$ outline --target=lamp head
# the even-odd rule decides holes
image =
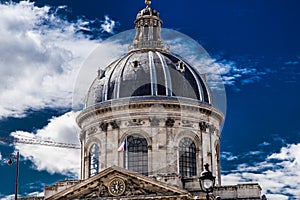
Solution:
[[[209,171],[208,166],[209,168],[209,164],[205,163],[207,164],[204,165],[205,169],[201,174],[201,176],[199,178],[200,186],[203,191],[208,192],[212,192],[215,184],[215,178],[212,173],[213,172]]]
[[[10,167],[11,166],[13,162],[11,158],[7,161],[7,163]]]

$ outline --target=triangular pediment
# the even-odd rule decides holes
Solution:
[[[174,186],[169,185],[140,174],[130,171],[124,169],[116,166],[112,166],[92,177],[81,182],[50,197],[46,198],[46,200],[56,200],[83,199],[149,199],[191,199],[191,194],[187,191]]]

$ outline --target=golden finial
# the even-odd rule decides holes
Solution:
[[[151,0],[145,0],[145,5],[146,3],[147,7],[149,7],[151,3]]]

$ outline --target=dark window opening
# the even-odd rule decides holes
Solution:
[[[189,138],[184,138],[180,141],[179,146],[179,173],[184,177],[189,177],[196,176],[196,147],[194,142]]]
[[[135,90],[131,96],[146,96],[151,95],[151,84],[145,84],[141,86]]]
[[[136,135],[132,135],[127,138],[127,153],[123,155],[125,155],[125,164],[127,169],[137,172],[144,175],[148,175],[148,144],[146,139],[140,136]]]
[[[90,147],[89,158],[89,177],[96,175],[99,171],[99,146],[97,144],[93,144],[91,148]]]

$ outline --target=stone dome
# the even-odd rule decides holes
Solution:
[[[133,41],[133,45],[129,46],[129,52],[123,57],[115,61],[103,70],[98,70],[98,75],[91,86],[86,97],[85,108],[90,107],[106,101],[132,97],[146,98],[178,98],[198,101],[196,102],[210,105],[212,102],[212,98],[208,88],[204,80],[195,68],[177,56],[169,52],[169,48],[165,45],[161,37],[161,27],[162,21],[159,17],[159,12],[149,7],[151,1],[146,0],[147,7],[141,10],[137,15],[135,22],[136,35]]]
[[[199,101],[200,103],[211,104],[211,96],[208,88],[205,82],[199,73],[190,65],[178,57],[169,53],[162,51],[149,50],[147,51],[134,51],[130,52],[125,56],[109,65],[105,70],[99,70],[98,75],[92,84],[89,90],[86,98],[85,107],[89,107],[99,103],[111,100],[132,97],[148,97],[164,98],[166,97],[187,98]]]

